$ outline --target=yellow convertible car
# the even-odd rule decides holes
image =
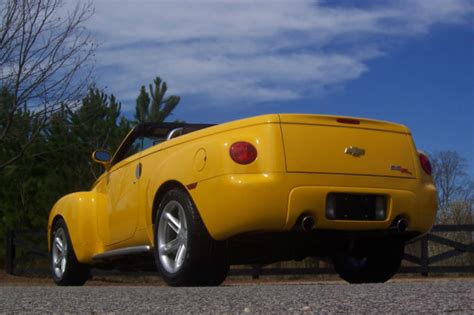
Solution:
[[[431,166],[427,156],[416,149],[408,128],[398,124],[366,119],[317,115],[289,114],[270,114],[217,125],[179,124],[141,124],[132,129],[113,157],[107,152],[99,150],[93,153],[93,160],[104,165],[105,171],[89,191],[67,194],[56,203],[50,213],[48,230],[52,276],[58,285],[82,285],[88,279],[91,267],[104,268],[157,268],[165,281],[172,286],[195,285],[219,285],[226,277],[231,264],[267,264],[278,261],[303,259],[307,257],[330,257],[339,276],[351,283],[384,282],[396,273],[402,260],[405,243],[429,231],[435,219],[436,191],[431,176]]]

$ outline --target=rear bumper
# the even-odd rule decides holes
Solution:
[[[408,219],[408,232],[424,233],[428,231],[434,222],[437,207],[435,186],[414,179],[325,174],[291,173],[262,173],[260,174],[237,174],[220,176],[200,182],[196,188],[190,192],[209,232],[214,239],[223,240],[242,233],[272,231],[287,231],[293,229],[299,217],[304,214],[312,215],[316,220],[315,230],[357,231],[386,230],[398,215]],[[382,194],[388,197],[387,219],[383,221],[359,221],[327,220],[325,214],[326,194],[335,192],[349,193]]]

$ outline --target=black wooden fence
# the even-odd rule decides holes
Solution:
[[[46,235],[46,231],[20,231],[10,230],[6,232],[5,243],[5,272],[9,274],[15,274],[15,270],[18,265],[37,260],[37,258],[48,258],[47,245],[45,241]]]
[[[409,266],[403,264],[400,270],[401,273],[418,273],[426,277],[429,273],[474,273],[474,245],[472,235],[474,231],[474,225],[435,225],[431,231],[410,247],[419,253],[415,254],[408,252],[404,255],[404,260],[412,264]],[[39,257],[47,258],[46,244],[38,244],[36,240],[42,236],[44,239],[44,232],[22,232],[8,231],[6,236],[5,257],[5,271],[10,274],[14,274],[17,265],[33,259]],[[290,275],[329,274],[334,273],[333,268],[326,263],[324,267],[308,268],[282,268],[253,266],[252,268],[234,269],[231,270],[231,275],[242,275],[251,276],[256,279],[261,275]],[[463,254],[469,254],[470,252],[471,256],[464,260],[462,265],[452,265],[438,264],[441,262]],[[465,242],[458,241],[442,236],[435,234],[439,233],[452,234],[458,232],[464,232],[470,235]],[[430,248],[434,248],[433,244],[439,244],[450,249],[430,256]],[[17,257],[18,251],[21,251],[21,257]],[[437,251],[441,251],[439,247]]]
[[[429,273],[457,273],[461,274],[474,273],[474,246],[472,234],[474,231],[474,225],[435,225],[430,232],[414,243],[409,246],[411,250],[415,249],[419,254],[405,253],[404,259],[412,265],[404,263],[398,273],[417,273],[427,277]],[[254,279],[262,275],[298,275],[331,274],[336,272],[327,262],[324,267],[302,268],[281,268],[254,266],[251,268],[230,270],[232,275],[251,275]],[[468,232],[469,236],[466,243],[457,241],[450,238],[440,236],[434,233],[441,233],[452,234],[456,232]],[[470,253],[471,257],[467,257],[462,265],[441,265],[438,263],[461,255]],[[430,248],[438,244],[443,245],[450,249],[430,256]]]

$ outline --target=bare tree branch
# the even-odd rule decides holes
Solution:
[[[457,152],[451,151],[441,151],[432,155],[433,172],[433,176],[438,192],[438,209],[439,219],[445,220],[447,218],[457,217],[463,210],[472,221],[472,207],[474,203],[474,183],[471,177],[466,173],[467,165],[466,160],[460,156]]]
[[[66,7],[63,0],[0,0],[1,17],[0,36],[0,88],[6,88],[13,96],[9,104],[4,104],[4,114],[0,122],[0,141],[9,136],[12,127],[15,123],[15,114],[20,110],[29,110],[44,123],[37,126],[37,130],[32,131],[27,143],[23,145],[21,151],[5,161],[0,161],[0,169],[20,158],[44,126],[51,114],[55,112],[61,104],[67,103],[69,107],[74,106],[81,97],[86,87],[90,84],[90,80],[92,68],[90,62],[93,56],[96,45],[89,32],[85,29],[84,24],[94,14],[91,2],[80,2],[71,8]]]

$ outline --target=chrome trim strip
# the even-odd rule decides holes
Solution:
[[[145,253],[151,251],[152,247],[148,245],[144,245],[142,246],[138,246],[122,248],[104,252],[100,254],[96,255],[91,259],[95,260],[99,260],[113,257],[118,256],[133,254]]]

